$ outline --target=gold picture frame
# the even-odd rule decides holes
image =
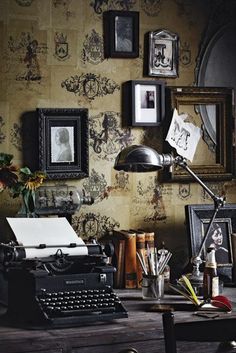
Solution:
[[[166,90],[166,106],[170,108],[166,115],[164,131],[164,139],[167,134],[172,117],[174,108],[180,113],[188,113],[188,122],[192,122],[194,125],[198,125],[202,130],[202,136],[199,141],[193,161],[188,163],[191,170],[203,180],[208,181],[216,181],[231,180],[235,174],[234,169],[234,159],[235,149],[233,145],[233,135],[234,131],[233,116],[233,90],[230,88],[198,87],[168,87]],[[171,170],[164,170],[160,177],[165,181],[194,181],[192,178],[184,169],[174,165]],[[209,120],[205,120],[201,113],[203,107],[207,107],[212,108],[213,119],[215,117],[216,143],[213,142],[207,133],[208,129]],[[164,142],[163,149],[165,153],[174,153],[173,150],[167,142]]]

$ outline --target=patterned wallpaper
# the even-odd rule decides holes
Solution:
[[[157,173],[143,174],[130,174],[123,172],[116,172],[113,168],[114,160],[118,152],[124,147],[134,143],[144,143],[158,149],[162,148],[163,136],[162,127],[131,128],[122,126],[121,105],[121,86],[124,81],[142,79],[155,80],[156,78],[143,76],[144,50],[144,34],[159,29],[165,29],[178,34],[180,41],[179,74],[177,78],[165,79],[166,85],[179,86],[194,86],[194,71],[200,42],[214,1],[168,0],[0,0],[0,65],[1,69],[0,84],[0,151],[14,154],[14,162],[22,165],[22,116],[29,111],[34,111],[38,108],[89,108],[89,158],[90,174],[88,178],[77,180],[52,181],[48,184],[59,186],[64,183],[75,186],[84,191],[87,196],[92,196],[95,201],[93,205],[83,207],[73,216],[73,228],[85,239],[91,236],[100,237],[115,228],[141,228],[155,231],[158,245],[163,239],[182,262],[187,250],[185,224],[184,205],[198,203],[212,203],[207,196],[196,183],[160,184]],[[134,59],[105,59],[103,53],[103,12],[109,10],[140,11],[140,30],[139,57]],[[2,217],[16,211],[19,204],[4,193],[0,196]],[[227,183],[209,184],[217,193],[227,192],[229,202],[234,202],[235,187],[232,181]]]

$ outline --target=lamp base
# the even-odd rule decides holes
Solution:
[[[187,276],[197,296],[202,296],[203,294],[203,274],[199,269],[202,262],[201,258],[198,256],[194,256],[196,257],[192,257],[191,261],[193,268],[191,273],[187,274]]]

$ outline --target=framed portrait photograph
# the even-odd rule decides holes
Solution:
[[[141,80],[139,81],[133,80],[124,83],[122,87],[122,114],[127,124],[131,126],[159,126],[164,118],[165,112],[165,83],[162,81],[149,81]]]
[[[148,54],[149,59],[148,62],[148,76],[170,77],[174,78],[178,76],[178,67],[179,53],[178,55],[179,47],[179,38],[177,34],[166,30],[158,30],[156,31],[149,32],[148,36],[149,46],[148,44],[149,49]]]
[[[221,279],[226,283],[233,283],[233,270],[235,265],[234,252],[232,242],[232,235],[236,230],[236,204],[227,204],[221,208],[220,208],[213,223],[208,237],[205,242],[201,256],[201,259],[204,261],[206,257],[206,251],[208,247],[215,247],[216,253],[215,251],[217,266],[217,271]],[[197,255],[199,249],[203,238],[206,233],[209,223],[214,212],[214,205],[186,205],[185,208],[186,223],[189,246],[190,257]]]
[[[114,11],[105,11],[103,14],[104,41],[104,56],[107,58],[134,58],[139,56],[139,12],[133,11]]]
[[[232,253],[232,244],[231,240],[232,230],[231,218],[224,218],[222,219],[218,218],[213,224],[210,231],[209,237],[206,241],[204,248],[205,254],[207,249],[207,248],[211,247],[215,248],[215,252],[217,267],[232,266],[233,262]],[[206,232],[210,221],[210,219],[202,219],[202,233],[201,231],[202,239]]]
[[[83,178],[88,176],[89,165],[88,154],[88,110],[83,108],[73,109],[66,109],[41,108],[37,110],[39,127],[39,168],[44,171],[45,171],[49,179],[58,179]]]

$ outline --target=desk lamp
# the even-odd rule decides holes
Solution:
[[[117,156],[115,162],[114,169],[119,171],[122,170],[128,172],[153,172],[172,165],[178,165],[187,171],[202,187],[210,196],[214,203],[214,211],[204,236],[202,240],[197,254],[192,257],[191,261],[193,265],[193,270],[189,277],[193,285],[197,290],[202,287],[203,279],[202,273],[200,272],[199,267],[202,262],[201,255],[206,239],[207,239],[216,216],[219,209],[225,205],[225,198],[216,196],[188,166],[186,160],[180,156],[175,157],[170,154],[160,154],[152,148],[142,145],[132,145],[122,150]]]

